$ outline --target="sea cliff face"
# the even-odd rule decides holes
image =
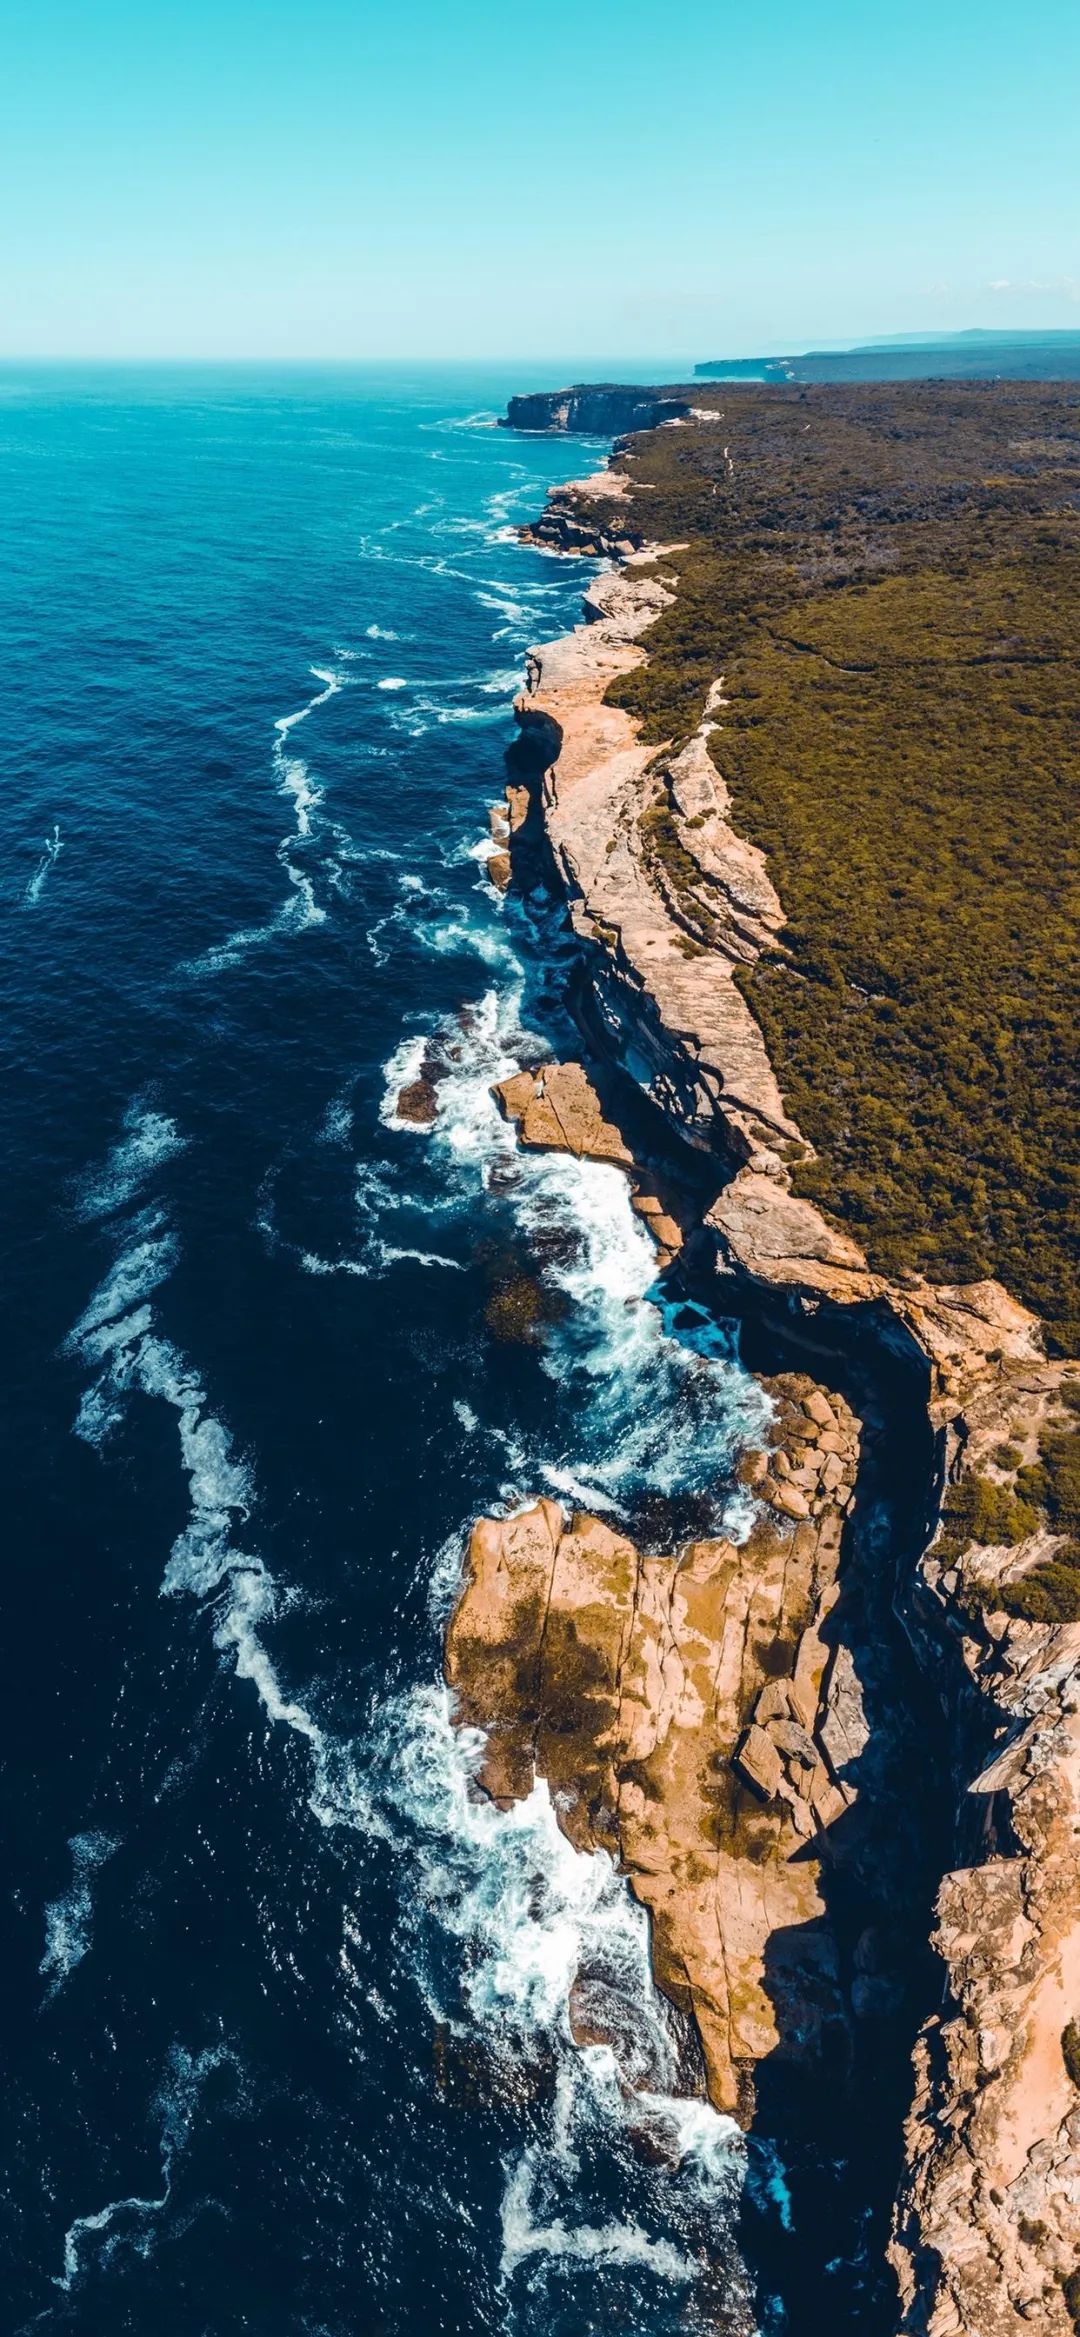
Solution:
[[[1034,2325],[1056,2337],[1079,2327],[1080,2094],[1066,2039],[1080,2011],[1080,1624],[1024,1620],[994,1600],[1053,1561],[1064,1540],[1051,1515],[1016,1512],[998,1543],[951,1526],[978,1502],[1013,1503],[1017,1471],[1070,1431],[1071,1366],[1047,1361],[1037,1321],[995,1281],[955,1286],[873,1273],[857,1244],[791,1186],[791,1160],[809,1155],[736,977],[782,931],[784,912],[762,855],[736,833],[724,781],[724,677],[713,677],[704,720],[690,738],[657,749],[605,692],[644,659],[643,636],[676,589],[663,545],[641,542],[620,471],[555,496],[535,540],[613,556],[574,634],[534,650],[517,712],[522,745],[496,830],[502,882],[547,875],[563,892],[580,951],[579,1018],[588,1048],[634,1081],[693,1157],[716,1163],[718,1188],[693,1239],[721,1309],[742,1308],[765,1337],[814,1357],[814,1374],[767,1376],[776,1434],[747,1472],[761,1504],[751,1537],[648,1558],[596,1518],[566,1519],[554,1506],[477,1527],[446,1656],[461,1715],[490,1731],[483,1781],[498,1798],[526,1793],[536,1771],[548,1777],[571,1839],[612,1850],[652,1915],[657,1980],[693,2021],[713,2102],[752,2118],[757,2063],[791,2058],[843,2085],[867,2014],[901,2018],[912,1901],[895,1869],[920,1854],[901,1819],[918,1756],[887,1696],[867,1697],[894,1608],[944,1730],[944,1838],[932,1933],[943,1997],[919,2028],[891,2251],[900,2293],[895,2328],[927,2337],[1014,2337]],[[913,1535],[894,1534],[865,1477],[866,1439],[836,1380],[859,1354],[872,1388],[877,1368],[902,1367],[924,1425]],[[850,1866],[875,1911],[852,1942],[831,1912]],[[895,1430],[886,1410],[873,1429],[879,1448]],[[526,1096],[504,1103],[526,1125]],[[549,1119],[537,1140],[566,1141]]]
[[[511,397],[501,427],[532,432],[577,433],[611,438],[683,418],[690,412],[690,398],[676,390],[614,384],[578,384],[556,392],[532,393]]]

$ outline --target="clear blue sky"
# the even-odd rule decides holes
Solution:
[[[1080,325],[1080,3],[1060,0],[1002,7],[994,0],[582,0],[456,0],[73,0],[0,0],[0,354],[337,357],[597,355],[687,358],[965,324]]]

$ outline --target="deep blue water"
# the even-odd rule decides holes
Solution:
[[[490,422],[520,381],[505,374],[8,373],[0,376],[5,704],[2,1011],[6,1263],[4,1677],[4,2329],[321,2337],[645,2334],[744,2326],[732,2240],[743,2168],[736,2139],[702,2106],[673,2106],[670,2029],[649,1985],[643,1925],[609,1867],[568,1850],[543,1793],[509,1816],[476,1802],[440,1684],[440,1639],[470,1518],[547,1490],[624,1511],[648,1491],[723,1490],[754,1388],[736,1364],[675,1336],[651,1288],[652,1255],[615,1171],[515,1155],[488,1083],[561,1036],[568,941],[551,906],[498,901],[478,857],[525,647],[574,621],[583,574],[515,541],[549,485],[605,451],[509,437]],[[582,1958],[623,1999],[665,2150],[642,2152],[607,2052],[569,2044],[566,1987]],[[484,1310],[501,1273],[541,1270],[570,1303],[538,1348],[494,1341]],[[443,1066],[440,1119],[429,1134],[398,1123],[393,1099],[427,1051]]]

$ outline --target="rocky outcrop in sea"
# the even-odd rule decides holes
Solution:
[[[636,430],[649,429],[667,421],[682,419],[690,412],[690,399],[677,391],[616,384],[578,384],[555,392],[529,393],[512,397],[500,426],[533,432],[578,433],[610,438]]]

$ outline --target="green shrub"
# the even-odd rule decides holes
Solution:
[[[1017,1472],[1016,1490],[1025,1500],[1036,1503],[1044,1510],[1051,1525],[1058,1531],[1080,1533],[1080,1427],[1045,1431],[1040,1440],[1038,1463]]]
[[[677,897],[681,911],[696,928],[707,941],[715,931],[715,920],[700,898],[702,886],[707,882],[698,864],[683,842],[669,795],[665,791],[641,814],[639,825],[646,863],[659,864]]]
[[[1036,1531],[1041,1521],[1038,1511],[1028,1501],[1018,1498],[1006,1486],[970,1471],[949,1492],[944,1503],[944,1513],[953,1537],[959,1539],[961,1546],[973,1540],[985,1545],[1017,1544]]]
[[[1071,1561],[1064,1555],[1040,1562],[1017,1580],[1000,1586],[996,1602],[1004,1612],[1030,1621],[1063,1624],[1080,1620],[1080,1548]]]

